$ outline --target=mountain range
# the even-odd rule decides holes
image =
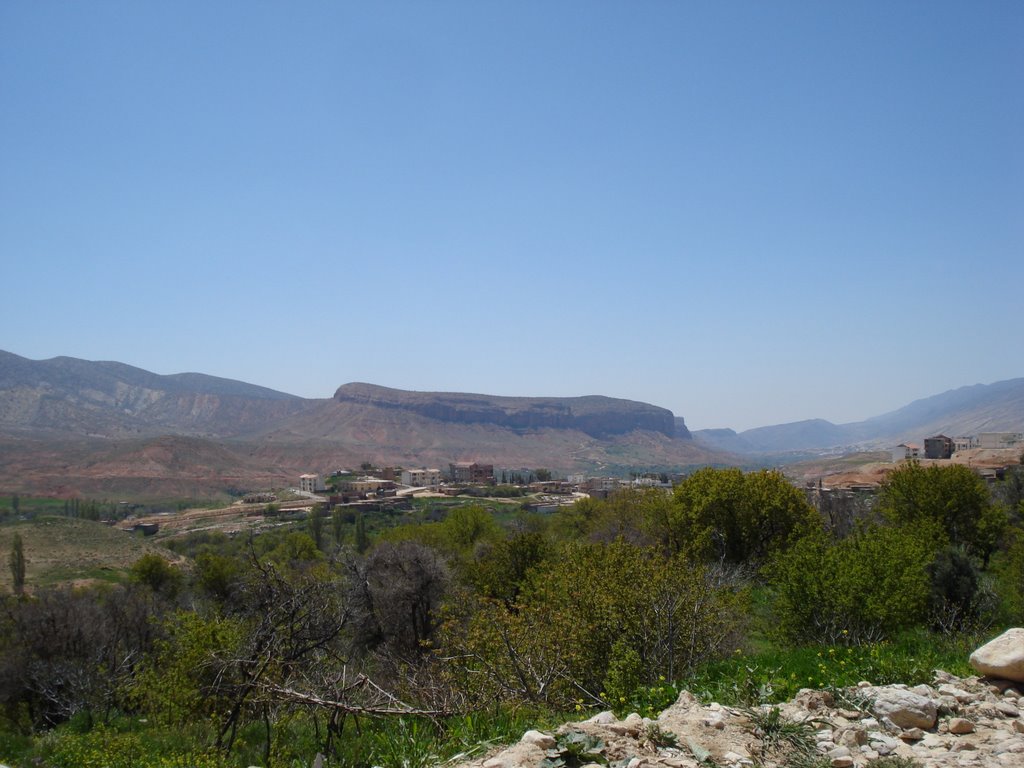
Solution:
[[[633,470],[669,471],[698,465],[778,463],[779,456],[854,447],[886,447],[939,432],[953,435],[992,431],[1024,431],[1024,379],[966,387],[922,400],[873,419],[840,425],[814,420],[748,430],[688,430],[683,419],[656,405],[595,395],[578,397],[501,397],[478,394],[404,391],[363,383],[344,384],[329,399],[302,398],[247,383],[195,373],[160,375],[118,362],[94,362],[65,357],[34,361],[0,350],[0,488],[10,491],[85,495],[132,494],[159,497],[253,489],[293,483],[298,473],[356,466],[364,462],[387,465],[445,467],[450,461],[473,460],[510,468],[536,467],[601,474],[623,474]]]
[[[861,421],[837,425],[820,418],[751,429],[738,433],[728,429],[694,431],[694,438],[717,449],[740,454],[776,454],[788,452],[809,452],[825,450],[866,450],[890,448],[903,442],[922,443],[925,437],[942,433],[951,437],[989,432],[1024,432],[1024,377],[988,384],[966,386],[914,401],[896,410]]]

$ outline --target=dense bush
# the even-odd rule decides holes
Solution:
[[[933,558],[933,543],[923,539],[918,532],[902,527],[866,526],[844,540],[834,541],[821,533],[805,537],[785,553],[778,556],[769,569],[769,583],[774,599],[774,614],[779,634],[788,641],[804,643],[853,643],[886,638],[905,628],[922,624],[928,617],[930,586],[926,569]]]
[[[567,706],[581,696],[592,702],[604,700],[605,687],[624,688],[655,682],[659,676],[673,676],[716,654],[738,628],[744,596],[742,586],[718,569],[707,569],[680,556],[667,560],[656,550],[619,541],[607,544],[566,543],[551,559],[532,571],[514,605],[483,598],[462,602],[446,625],[440,644],[454,660],[452,672],[461,687],[474,693],[479,700],[521,699]]]

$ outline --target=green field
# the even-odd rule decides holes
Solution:
[[[29,520],[9,521],[0,526],[0,550],[4,564],[0,572],[0,590],[11,591],[13,581],[8,562],[15,533],[20,534],[26,559],[26,590],[65,584],[80,585],[86,583],[123,581],[131,564],[144,554],[154,552],[169,556],[167,551],[144,540],[141,534],[128,533],[99,522],[55,516],[40,516]]]

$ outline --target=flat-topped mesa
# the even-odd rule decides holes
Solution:
[[[405,410],[436,420],[465,424],[473,423],[490,424],[512,429],[575,429],[597,438],[643,430],[658,432],[669,437],[676,437],[676,422],[672,411],[645,403],[601,396],[567,397],[508,397],[461,393],[405,391],[363,383],[351,383],[340,386],[333,397],[338,402]]]

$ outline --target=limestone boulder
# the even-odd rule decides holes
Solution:
[[[1024,682],[1024,628],[1012,628],[977,649],[971,654],[969,661],[972,667],[981,674],[991,677],[1000,678],[1017,682]]]
[[[872,711],[878,719],[887,719],[902,729],[918,728],[929,730],[935,726],[937,719],[937,707],[935,702],[928,698],[919,694],[905,689],[884,687],[862,689],[872,700]]]

